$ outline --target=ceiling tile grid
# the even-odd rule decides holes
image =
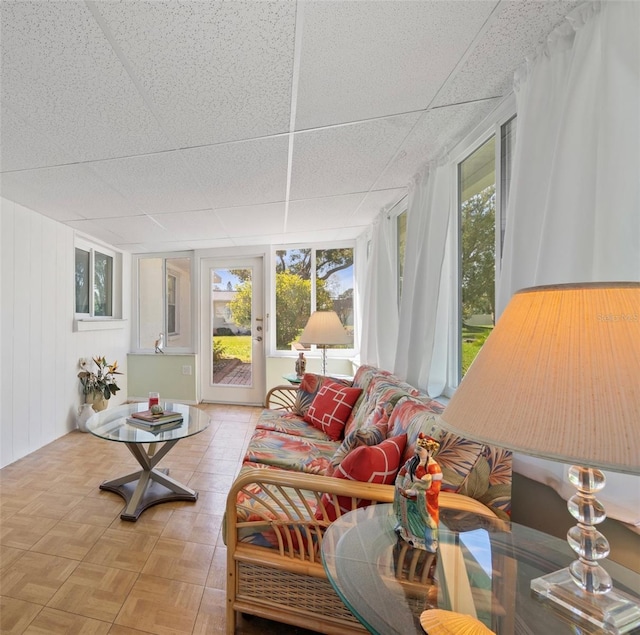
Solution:
[[[428,161],[438,157],[478,124],[511,89],[513,73],[566,14],[583,0],[223,0],[93,0],[89,1],[1,0],[0,195],[129,252],[285,243],[356,238],[379,212],[401,199],[413,175]]]

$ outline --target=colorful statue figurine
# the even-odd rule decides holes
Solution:
[[[439,443],[432,438],[420,433],[416,442],[415,455],[401,468],[395,481],[394,510],[397,520],[396,531],[402,539],[414,547],[435,553],[438,546],[438,500],[442,478],[442,471],[433,456],[439,448]]]

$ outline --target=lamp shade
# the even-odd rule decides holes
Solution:
[[[465,437],[526,454],[626,473],[640,474],[640,282],[553,285],[523,289],[515,294],[451,399],[441,417],[446,427]]]
[[[306,346],[312,344],[323,346],[348,344],[351,342],[351,338],[344,328],[336,312],[334,311],[315,311],[310,317],[299,339],[300,343]]]

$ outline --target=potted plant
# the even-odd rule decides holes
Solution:
[[[87,370],[87,360],[82,360],[80,365],[83,370],[78,374],[85,397],[85,402],[92,404],[94,411],[100,411],[105,409],[111,396],[121,389],[117,385],[115,375],[122,375],[118,370],[118,362],[116,361],[112,364],[107,363],[105,357],[92,357],[93,361],[98,370],[94,372]]]

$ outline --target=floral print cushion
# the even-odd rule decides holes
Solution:
[[[395,404],[403,397],[411,395],[417,396],[421,394],[418,390],[399,380],[392,375],[374,377],[367,388],[366,394],[357,410],[354,408],[354,417],[348,421],[345,427],[345,436],[355,429],[361,428],[367,419],[379,404],[387,404],[392,409]]]
[[[332,457],[340,444],[338,441],[311,439],[269,430],[256,430],[249,444],[244,461],[255,462],[295,471],[317,474],[324,474]]]
[[[421,432],[438,440],[441,446],[435,457],[441,468],[443,475],[442,490],[464,494],[482,502],[500,516],[506,518],[510,511],[510,504],[512,469],[512,457],[509,451],[469,440],[447,431],[442,427],[439,415],[445,409],[441,403],[430,400],[422,403],[414,398],[407,398],[398,403],[392,412],[389,423],[389,436],[396,435],[404,431],[407,435],[407,444],[403,458],[403,463],[414,455],[417,436]]]
[[[287,434],[325,441],[330,439],[326,433],[312,426],[304,421],[302,417],[293,413],[267,409],[263,411],[256,426],[256,430],[269,430]]]

